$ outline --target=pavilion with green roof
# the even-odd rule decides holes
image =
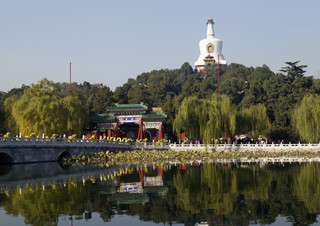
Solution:
[[[163,138],[162,122],[167,118],[166,114],[162,112],[161,108],[151,108],[147,106],[142,103],[138,104],[116,104],[106,109],[106,113],[102,114],[98,114],[90,117],[90,121],[94,124],[94,128],[98,131],[105,134],[109,137],[116,137],[137,139],[141,139],[148,138],[149,141],[156,138],[158,140]]]

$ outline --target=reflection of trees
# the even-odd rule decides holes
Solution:
[[[22,193],[20,194],[18,189],[10,193],[10,197],[5,204],[5,209],[7,213],[16,216],[20,214],[24,216],[26,224],[37,225],[53,225],[57,224],[58,217],[60,214],[69,215],[78,215],[82,216],[85,207],[89,200],[89,196],[88,187],[78,186],[74,182],[72,186],[71,182],[67,187],[48,187],[44,190],[40,186],[33,188],[28,188],[22,189]]]
[[[207,210],[211,210],[212,214],[206,217],[205,220],[210,218],[215,222],[223,219],[223,221],[239,225],[247,225],[250,221],[265,224],[273,223],[278,215],[288,216],[289,221],[300,223],[311,223],[315,221],[315,216],[311,215],[307,210],[304,202],[308,202],[314,206],[314,213],[319,212],[319,198],[310,202],[314,196],[313,193],[320,191],[318,180],[313,180],[309,175],[309,181],[305,176],[301,175],[308,170],[314,172],[316,168],[304,169],[298,174],[300,179],[308,180],[301,183],[309,187],[309,193],[304,193],[305,200],[300,201],[294,198],[294,192],[297,188],[297,183],[293,183],[295,176],[298,172],[299,166],[295,165],[278,166],[273,165],[262,168],[256,165],[250,166],[246,168],[237,169],[233,167],[222,165],[207,164],[200,168],[191,168],[186,172],[178,172],[174,178],[174,185],[177,191],[178,201],[177,205],[184,209],[190,214],[200,214]],[[299,191],[303,193],[306,189],[302,187]],[[313,176],[319,175],[320,171]]]
[[[218,214],[223,208],[223,212],[227,214],[232,212],[234,208],[234,201],[242,198],[238,196],[241,194],[251,199],[267,200],[269,195],[268,190],[271,177],[259,169],[260,176],[256,177],[250,169],[225,169],[211,164],[207,164],[200,168],[189,170],[185,173],[179,172],[174,179],[174,183],[177,189],[178,196],[183,200],[182,204],[185,209],[193,213],[199,213],[201,209],[211,209]]]
[[[231,198],[232,194],[231,190],[233,189],[232,184],[235,180],[233,175],[226,171],[221,171],[215,167],[211,165],[206,165],[202,168],[198,168],[190,170],[184,173],[179,171],[174,179],[174,183],[176,187],[178,198],[182,201],[178,205],[182,206],[183,208],[191,213],[196,214],[200,213],[202,209],[212,209],[216,212],[220,212],[220,209],[223,208],[225,212],[230,212],[232,209],[232,203],[230,203]]]
[[[262,167],[258,165],[246,165],[238,168],[232,164],[225,165],[213,164],[206,164],[200,167],[190,167],[183,171],[175,169],[164,173],[164,185],[170,189],[165,196],[150,195],[150,202],[143,204],[138,203],[118,205],[107,200],[111,193],[98,193],[104,189],[108,189],[108,185],[88,182],[83,187],[82,182],[71,182],[65,186],[47,186],[44,191],[42,187],[24,188],[20,194],[18,189],[10,192],[8,197],[0,196],[0,202],[8,214],[15,215],[22,214],[25,218],[25,223],[33,225],[56,225],[60,215],[73,216],[81,220],[85,212],[97,212],[104,221],[110,221],[114,215],[125,215],[139,216],[140,220],[158,223],[171,224],[175,222],[193,225],[197,222],[206,221],[210,223],[220,223],[238,225],[248,225],[252,223],[268,224],[273,223],[278,215],[286,216],[293,224],[310,224],[316,222],[316,217],[320,209],[320,164],[301,164],[269,165]]]
[[[312,164],[303,165],[299,172],[294,179],[294,191],[298,199],[303,202],[306,207],[310,213],[312,213],[316,214],[320,212],[320,164],[318,163],[314,163]]]
[[[107,201],[106,197],[97,195],[95,195],[91,198],[91,202],[90,202],[92,206],[91,207],[89,210],[97,212],[100,214],[100,218],[105,222],[109,222],[114,215],[116,214],[113,207],[111,203]]]

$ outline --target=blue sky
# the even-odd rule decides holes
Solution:
[[[93,83],[102,83],[112,89],[125,83],[128,78],[134,78],[141,73],[163,68],[175,69],[180,67],[184,62],[188,62],[193,66],[200,53],[198,45],[199,41],[206,37],[206,21],[211,15],[215,23],[215,36],[223,40],[223,53],[227,61],[255,67],[267,64],[275,73],[285,65],[286,61],[300,61],[308,66],[306,75],[320,78],[320,62],[319,58],[320,48],[320,1],[316,0],[297,1],[293,0],[238,0],[214,1],[164,0],[160,1],[150,0],[121,1],[93,0],[0,0],[0,91],[6,91],[24,84],[36,83],[43,78],[59,82],[69,82],[69,63],[72,62],[72,80],[79,83],[86,81]]]

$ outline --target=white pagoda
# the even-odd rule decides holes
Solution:
[[[211,17],[212,16],[210,16],[207,22],[207,38],[204,39],[199,42],[200,54],[199,58],[198,59],[195,63],[195,69],[199,70],[203,70],[206,64],[217,64],[219,60],[219,64],[225,64],[227,63],[222,53],[222,44],[223,44],[222,40],[215,37],[213,27],[214,23]]]

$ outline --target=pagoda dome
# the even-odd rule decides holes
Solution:
[[[214,23],[211,17],[212,16],[210,16],[207,22],[207,37],[199,42],[200,54],[199,58],[198,59],[195,63],[195,68],[199,70],[203,69],[206,64],[205,60],[208,56],[208,54],[214,58],[216,63],[222,64],[226,64],[227,63],[222,53],[222,49],[223,41],[215,36],[213,27]]]

